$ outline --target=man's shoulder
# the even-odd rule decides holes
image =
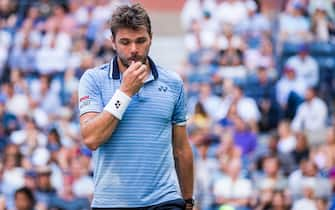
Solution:
[[[111,64],[107,63],[85,70],[85,71],[81,78],[90,77],[96,79],[100,79],[98,78],[102,77],[108,76],[109,69]]]
[[[182,79],[180,75],[177,73],[171,70],[168,70],[159,66],[157,66],[157,70],[159,74],[159,78],[163,80],[167,80],[171,82],[182,83]]]
[[[110,68],[110,62],[108,63],[101,64],[101,65],[96,67],[95,69],[106,72],[109,72]]]

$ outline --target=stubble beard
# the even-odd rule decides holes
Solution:
[[[147,60],[148,55],[146,53],[146,55],[142,57],[136,56],[131,57],[130,59],[127,59],[123,57],[119,56],[119,58],[121,62],[122,65],[127,68],[129,67],[132,61],[137,62],[139,61],[140,62],[143,64],[145,64]]]

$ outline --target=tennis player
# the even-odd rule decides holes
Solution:
[[[174,72],[168,71],[158,66],[148,55],[152,40],[151,23],[147,13],[138,3],[119,7],[113,14],[111,21],[112,43],[117,55],[109,63],[86,71],[80,80],[79,93],[80,123],[84,144],[93,150],[95,192],[92,204],[92,209],[138,209],[159,210],[167,209],[171,210],[192,209],[193,205],[193,158],[186,132],[186,100],[182,80]]]

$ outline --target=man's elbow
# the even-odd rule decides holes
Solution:
[[[99,146],[94,139],[96,139],[89,136],[88,137],[84,137],[83,139],[83,143],[91,150],[96,150],[98,147]]]

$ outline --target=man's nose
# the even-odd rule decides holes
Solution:
[[[137,47],[136,43],[132,43],[130,47],[132,48],[130,48],[132,53],[137,53]]]

